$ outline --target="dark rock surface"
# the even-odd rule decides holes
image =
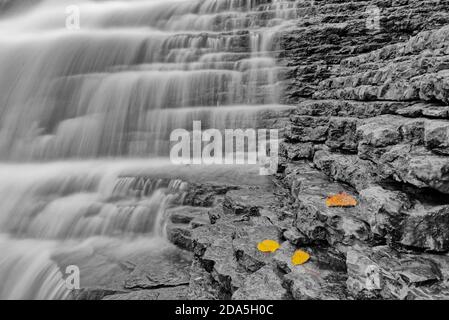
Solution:
[[[370,248],[357,246],[350,249],[347,253],[347,259],[348,275],[347,286],[352,295],[356,297],[392,299],[448,299],[447,276],[442,272],[442,268],[447,271],[447,257],[442,257],[427,255],[414,255],[406,253],[401,253],[395,250],[385,246]],[[370,268],[374,271],[373,282],[369,281],[370,277],[369,272]]]
[[[296,276],[298,269],[285,276],[292,298],[323,299],[329,298],[434,299],[447,298],[448,221],[449,189],[449,113],[449,1],[369,1],[314,1],[313,6],[299,5],[303,17],[295,30],[291,30],[283,36],[280,60],[290,67],[285,98],[286,102],[298,106],[291,116],[281,149],[282,170],[281,180],[292,198],[293,225],[282,236],[292,245],[311,250],[337,251],[344,258],[343,269],[331,268],[331,280],[323,281],[327,276],[321,269],[322,276]],[[326,196],[344,191],[358,200],[358,205],[350,208],[328,208],[325,204]],[[370,5],[378,9],[378,26],[372,29],[369,25]],[[314,270],[315,263],[313,259],[307,266]]]
[[[189,284],[190,280],[190,267],[193,259],[188,252],[181,250],[168,243],[159,241],[153,246],[137,246],[132,254],[123,255],[120,251],[113,248],[120,248],[120,243],[112,244],[108,243],[106,247],[91,248],[77,252],[62,253],[54,258],[60,266],[71,265],[76,262],[80,269],[81,276],[81,290],[75,291],[74,298],[93,300],[111,297],[127,299],[143,298],[151,296],[155,299],[169,294],[175,296],[175,292],[181,296]]]

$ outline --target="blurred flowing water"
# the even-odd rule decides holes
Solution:
[[[284,0],[184,0],[70,1],[63,0],[23,1],[7,1],[0,16],[0,281],[0,299],[62,299],[71,297],[64,281],[64,274],[55,257],[65,252],[72,255],[74,251],[106,250],[119,259],[126,259],[127,251],[148,250],[164,237],[163,218],[166,207],[180,204],[188,187],[185,181],[191,178],[202,180],[233,179],[237,181],[256,179],[257,170],[230,167],[222,168],[175,168],[168,163],[170,131],[179,128],[192,129],[193,120],[201,120],[205,128],[259,128],[264,114],[286,109],[278,103],[282,92],[283,68],[276,63],[277,37],[280,31],[291,25],[296,17],[296,2]],[[74,5],[80,12],[80,30],[66,28],[67,8]]]

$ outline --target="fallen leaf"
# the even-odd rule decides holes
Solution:
[[[280,246],[279,243],[273,240],[265,240],[261,242],[260,242],[257,247],[258,247],[258,250],[262,252],[275,252],[278,248],[279,250]]]
[[[305,263],[310,260],[310,256],[308,253],[301,250],[297,250],[292,257],[291,260],[294,266],[295,265],[301,265]]]
[[[336,195],[329,196],[326,200],[326,205],[329,207],[353,207],[357,205],[357,202],[355,198],[348,194],[344,192],[343,192]]]

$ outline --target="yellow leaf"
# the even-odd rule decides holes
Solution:
[[[308,253],[301,250],[297,250],[292,257],[291,262],[292,260],[293,265],[301,265],[305,263],[310,259],[310,255]]]
[[[343,192],[336,195],[329,196],[326,200],[326,205],[329,207],[353,207],[357,205],[357,202],[355,198],[351,196],[344,192]]]
[[[257,247],[258,247],[258,250],[262,252],[275,252],[278,248],[279,250],[280,246],[279,243],[273,240],[265,240],[261,242],[260,242]]]

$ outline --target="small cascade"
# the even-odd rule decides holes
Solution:
[[[34,299],[38,300],[61,299],[66,299],[70,297],[70,292],[65,285],[64,276],[58,267],[51,258],[51,251],[55,245],[51,243],[41,243],[34,240],[13,240],[0,238],[0,247],[2,254],[0,261],[0,281],[2,285],[0,288],[0,298],[3,300],[27,300]]]
[[[133,236],[139,234],[161,235],[161,220],[165,209],[171,205],[182,202],[183,193],[187,190],[187,185],[180,180],[121,176],[112,168],[108,170],[100,170],[95,165],[78,170],[72,169],[68,166],[63,166],[60,171],[47,167],[47,175],[34,175],[31,171],[27,173],[26,183],[18,184],[14,182],[15,176],[6,184],[8,177],[4,172],[4,182],[0,187],[0,195],[8,195],[14,187],[14,197],[7,197],[0,205],[0,233],[7,234],[22,238],[30,238],[50,240],[55,239],[67,240],[72,239],[82,239],[97,236],[113,236],[117,234]],[[104,187],[110,183],[112,187]],[[76,162],[71,165],[76,166]]]

